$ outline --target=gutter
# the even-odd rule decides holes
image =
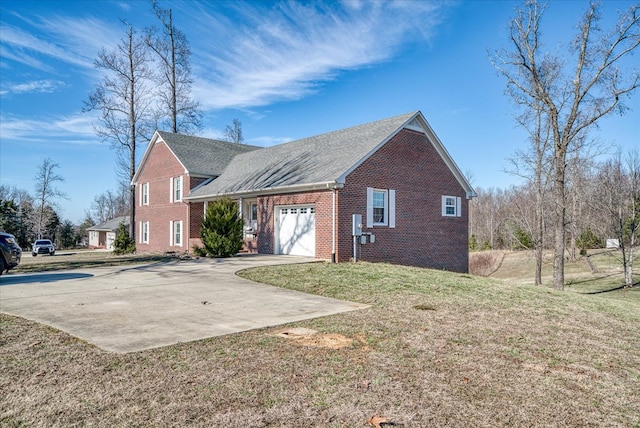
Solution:
[[[308,184],[302,184],[270,188],[246,190],[242,191],[236,191],[200,196],[191,196],[183,197],[183,200],[190,202],[200,202],[227,197],[252,197],[285,193],[294,193],[310,191],[337,189],[343,188],[345,184],[338,181],[329,181],[325,182]]]

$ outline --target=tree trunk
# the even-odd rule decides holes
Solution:
[[[542,204],[543,204],[541,192],[539,192],[537,198],[536,204],[537,204],[536,210],[536,214],[538,218],[536,219],[537,223],[537,235],[535,239],[536,241],[536,259],[535,282],[536,286],[542,286],[542,271],[544,244],[544,231],[543,208]]]
[[[555,163],[554,198],[555,208],[554,231],[555,235],[554,258],[553,284],[555,289],[560,290],[564,290],[564,264],[565,242],[565,225],[566,215],[565,192],[565,165],[566,153],[557,149]]]
[[[633,286],[633,271],[634,253],[636,230],[636,222],[634,218],[630,226],[631,229],[629,245],[629,252],[628,259],[625,263],[625,273],[625,287],[629,288]],[[633,203],[632,208],[634,211],[632,215],[636,216],[635,211],[635,203]],[[624,234],[622,234],[622,238],[624,239]],[[635,194],[631,197],[635,198]]]
[[[129,175],[130,197],[130,227],[129,234],[134,243],[136,242],[135,237],[136,223],[135,212],[136,208],[135,199],[135,187],[132,183],[135,174],[136,146],[136,90],[135,86],[137,77],[135,71],[133,49],[133,32],[130,28],[129,39],[129,53],[130,91],[129,110],[130,132],[131,145],[130,150],[130,168]]]
[[[176,75],[175,43],[173,30],[172,17],[172,9],[169,9],[169,26],[168,28],[170,41],[171,55],[171,88],[172,92],[171,96],[172,124],[174,133],[178,133],[177,116],[177,98]]]

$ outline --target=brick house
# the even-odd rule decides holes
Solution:
[[[109,251],[113,251],[113,246],[120,224],[124,224],[127,229],[130,223],[130,216],[119,216],[114,218],[113,218],[94,226],[87,228],[89,235],[88,249],[105,249]]]
[[[136,249],[140,252],[162,252],[169,251],[184,252],[189,251],[189,236],[199,237],[200,226],[204,211],[204,202],[187,203],[183,198],[199,186],[221,175],[233,157],[239,154],[258,149],[258,147],[165,132],[156,131],[147,147],[132,181],[136,188]]]
[[[199,229],[207,203],[221,197],[230,197],[238,201],[241,215],[245,221],[245,250],[258,253],[304,255],[340,262],[352,259],[378,261],[464,272],[468,271],[468,201],[475,193],[420,111],[266,148],[261,148],[160,132],[154,135],[133,181],[137,188],[139,202],[136,220],[138,224],[137,247],[139,251],[188,250],[199,243]],[[363,236],[353,237],[353,214],[361,215]],[[178,199],[175,193],[178,187],[182,193]]]

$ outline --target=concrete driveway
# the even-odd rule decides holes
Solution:
[[[309,262],[315,259],[292,256],[249,255],[225,259],[201,259],[132,266],[107,267],[42,273],[1,275],[0,280],[0,311],[32,320],[55,327],[108,351],[126,353],[308,319],[365,308],[366,305],[342,301],[274,287],[245,280],[235,275],[238,270],[258,266]]]

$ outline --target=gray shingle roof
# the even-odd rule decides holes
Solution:
[[[130,223],[130,216],[120,216],[112,219],[107,220],[104,222],[94,226],[87,228],[87,230],[94,231],[116,231],[119,227],[120,223],[124,223],[127,228]]]
[[[217,176],[221,174],[229,163],[236,155],[252,151],[262,147],[234,143],[218,140],[172,133],[163,131],[157,131],[162,139],[170,148],[191,175],[202,176]]]
[[[387,139],[418,112],[406,114],[353,127],[331,132],[238,155],[233,158],[221,175],[210,183],[192,191],[188,198],[194,198],[224,194],[271,189],[289,186],[335,182],[379,145]]]

